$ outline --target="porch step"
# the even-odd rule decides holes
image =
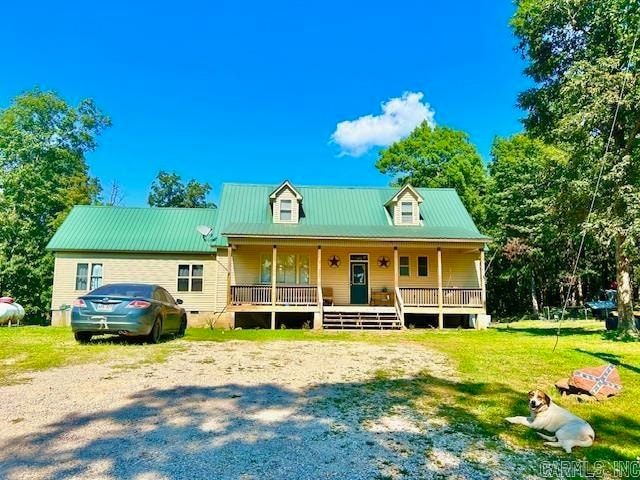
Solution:
[[[333,311],[329,312],[324,312],[323,319],[323,329],[376,329],[380,330],[387,329],[401,329],[401,323],[395,312],[391,313],[387,312],[374,312]]]

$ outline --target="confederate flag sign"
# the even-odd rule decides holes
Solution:
[[[586,391],[595,397],[600,400],[619,393],[622,389],[621,380],[615,365],[609,364],[604,366],[594,367],[590,367],[574,371],[569,381],[570,386]]]

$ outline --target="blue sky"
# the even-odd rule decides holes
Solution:
[[[87,157],[92,171],[106,187],[114,178],[123,186],[126,205],[144,205],[152,180],[161,168],[214,185],[211,198],[216,201],[222,182],[277,183],[286,178],[297,184],[385,185],[390,181],[374,168],[378,147],[366,148],[378,135],[364,130],[385,122],[385,117],[351,125],[371,141],[358,149],[341,147],[331,139],[339,123],[383,114],[381,104],[395,98],[400,110],[409,108],[405,123],[421,112],[432,115],[436,123],[467,131],[486,160],[495,135],[507,136],[520,130],[523,113],[516,108],[516,95],[528,85],[508,22],[514,8],[507,0],[356,2],[196,2],[185,0],[178,2],[6,2],[0,9],[3,37],[3,58],[0,68],[0,107],[6,107],[14,96],[35,86],[56,91],[73,104],[89,96],[112,118],[113,126],[101,137],[98,149]],[[406,92],[423,93],[421,97],[401,97]]]

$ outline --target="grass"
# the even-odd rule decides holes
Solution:
[[[123,362],[120,366],[129,365],[140,365],[146,363],[163,362],[171,351],[180,347],[170,342],[152,345],[131,344],[117,337],[98,337],[89,344],[81,345],[76,342],[70,329],[65,327],[54,327],[25,326],[13,328],[0,328],[0,385],[8,385],[27,381],[30,372],[72,364],[81,364],[93,362],[114,361]],[[134,358],[136,363],[130,363]]]
[[[462,429],[471,429],[488,439],[500,439],[539,452],[548,451],[535,433],[522,427],[506,424],[503,417],[527,413],[526,392],[537,387],[547,391],[556,401],[590,422],[595,428],[597,440],[592,448],[575,450],[574,457],[594,461],[634,460],[640,456],[640,363],[640,344],[615,342],[603,338],[603,323],[594,321],[572,321],[563,323],[557,349],[553,351],[557,323],[541,321],[523,321],[499,326],[486,331],[452,330],[409,330],[402,332],[321,332],[310,330],[227,330],[187,329],[186,341],[220,341],[239,340],[263,342],[278,340],[295,341],[364,341],[376,343],[409,342],[422,345],[446,354],[457,369],[458,379],[447,380],[431,377],[428,372],[415,379],[394,381],[395,372],[377,371],[374,382],[380,382],[380,388],[429,413],[437,412]],[[173,351],[184,348],[184,342],[166,342],[159,345],[131,345],[122,342],[94,341],[89,345],[78,345],[68,328],[40,327],[0,328],[0,385],[18,381],[31,371],[64,365],[116,359],[125,363],[135,356],[136,361],[161,362]],[[602,402],[584,403],[559,397],[553,385],[559,379],[568,377],[573,369],[614,362],[618,367],[624,387],[621,395]],[[552,451],[562,457],[563,452]]]
[[[396,342],[414,342],[447,354],[460,375],[458,381],[447,381],[429,376],[428,372],[409,383],[402,381],[387,383],[395,372],[376,371],[376,378],[384,389],[391,388],[418,408],[430,412],[435,410],[462,428],[471,428],[488,438],[494,437],[541,452],[549,452],[537,435],[524,427],[506,424],[503,417],[527,414],[527,391],[537,388],[545,390],[558,403],[589,421],[596,431],[597,441],[590,449],[575,449],[573,456],[591,461],[635,460],[640,454],[640,366],[640,344],[605,340],[603,322],[582,320],[563,322],[557,348],[553,351],[558,323],[542,321],[524,321],[502,324],[486,331],[456,330],[408,330],[404,332],[325,332],[294,330],[275,331],[267,330],[189,330],[186,339],[193,341],[216,341],[239,340],[260,341],[283,340],[339,340],[381,343]],[[569,377],[573,370],[607,363],[617,364],[624,387],[623,394],[601,402],[581,403],[574,399],[560,398],[554,386],[556,380]]]

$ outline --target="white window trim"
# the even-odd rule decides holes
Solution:
[[[177,265],[176,292],[181,293],[193,293],[200,294],[204,292],[204,285],[205,271],[203,263],[180,263]],[[198,279],[202,279],[202,290],[192,290],[193,282],[192,282],[194,278]],[[182,279],[187,279],[188,283],[187,286],[187,290],[179,290],[179,281]],[[187,276],[180,275],[180,266],[182,266],[186,264],[189,268],[189,272]],[[193,267],[197,266],[201,267],[202,272],[202,276],[193,276]]]
[[[415,208],[414,202],[410,201],[400,201],[400,223],[404,225],[413,224],[415,223],[415,216],[414,212]],[[407,222],[405,219],[405,211],[403,209],[407,204],[410,208],[410,211],[406,213],[411,215]]]
[[[294,221],[293,212],[293,201],[290,199],[280,199],[279,202],[279,220],[283,222],[290,222]],[[282,219],[282,212],[288,212],[290,218],[286,219]],[[288,207],[287,209],[283,209],[283,202],[284,202],[288,203]]]
[[[407,255],[400,255],[398,259],[398,275],[402,277],[410,277],[411,275],[411,266],[410,268],[411,262],[411,257]],[[408,274],[404,276],[401,272],[401,267],[403,267],[401,258],[407,258],[407,262],[406,266],[408,269]]]
[[[74,291],[87,292],[93,290],[91,287],[91,282],[93,277],[92,273],[95,265],[100,265],[102,268],[101,282],[97,289],[104,284],[104,270],[105,272],[104,262],[95,262],[95,263],[87,261],[77,261],[76,264],[76,272],[74,278]],[[83,289],[77,289],[78,283],[78,265],[87,265],[87,270],[85,280],[86,287]]]

